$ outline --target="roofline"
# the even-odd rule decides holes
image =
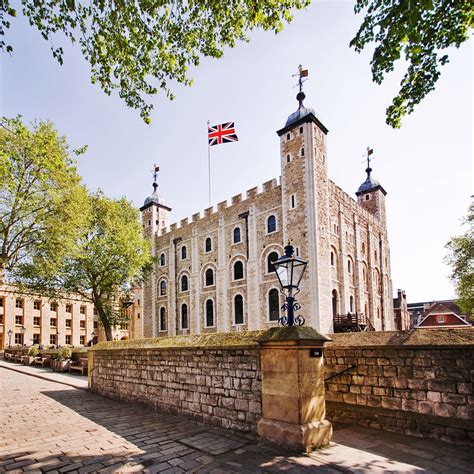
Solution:
[[[326,135],[329,131],[322,123],[314,114],[310,112],[310,113],[287,125],[281,129],[276,132],[279,136],[281,136],[300,124],[310,121],[314,122]]]
[[[384,196],[388,194],[387,193],[381,185],[378,185],[374,187],[367,190],[362,191],[358,191],[355,193],[357,197],[358,196],[363,195],[380,189]]]
[[[161,208],[169,211],[173,210],[171,208],[162,204],[157,203],[153,202],[151,202],[139,208],[140,212],[144,211],[144,210],[153,205],[158,206],[156,207]]]

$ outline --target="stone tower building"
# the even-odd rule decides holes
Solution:
[[[166,335],[260,329],[278,325],[283,300],[272,264],[283,252],[284,243],[290,241],[299,255],[309,261],[297,298],[307,323],[323,333],[334,332],[334,323],[340,315],[363,313],[376,330],[394,329],[389,247],[385,216],[385,190],[371,175],[371,168],[367,168],[367,178],[357,191],[357,202],[328,179],[326,141],[328,130],[320,121],[313,110],[304,106],[305,94],[301,92],[297,96],[298,110],[289,116],[284,127],[277,132],[280,139],[281,178],[263,184],[262,189],[256,187],[219,204],[180,222],[169,226],[170,209],[158,194],[155,174],[154,191],[141,208],[144,233],[152,242],[153,253],[157,258],[153,274],[143,288],[144,337]]]

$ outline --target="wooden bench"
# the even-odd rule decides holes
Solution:
[[[51,357],[37,357],[34,362],[34,366],[49,367],[51,364]]]
[[[88,370],[88,358],[79,358],[79,360],[77,361],[72,361],[69,366],[69,373],[71,373],[71,371],[77,371],[81,372],[81,376],[87,374]]]

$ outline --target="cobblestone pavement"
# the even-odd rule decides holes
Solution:
[[[198,472],[222,473],[231,472],[257,473],[282,471],[292,473],[380,472],[472,472],[474,457],[472,450],[420,439],[405,437],[364,428],[344,427],[336,431],[331,446],[308,456],[276,451],[256,445],[254,440],[235,435],[228,431],[206,427],[175,416],[151,411],[147,408],[109,400],[89,392],[5,369],[0,367],[0,388],[4,403],[0,407],[0,472],[163,472],[167,473]]]

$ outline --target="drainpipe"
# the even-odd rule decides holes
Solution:
[[[174,239],[173,238],[174,250],[174,268],[175,276],[174,274],[175,286],[175,327],[176,335],[178,335],[179,327],[179,319],[178,296],[178,284],[179,286],[178,280],[177,263],[178,255],[177,244],[181,242],[183,238],[179,237]]]
[[[249,211],[247,211],[238,215],[239,219],[244,219],[245,221],[245,231],[246,247],[246,251],[247,261],[249,258],[249,238],[248,221]]]
[[[381,313],[382,331],[386,330],[385,329],[385,317],[384,302],[385,304],[384,297],[384,286],[383,261],[382,252],[383,248],[382,239],[383,238],[379,237],[379,252],[380,270],[380,274],[381,282],[380,280],[381,296]]]

